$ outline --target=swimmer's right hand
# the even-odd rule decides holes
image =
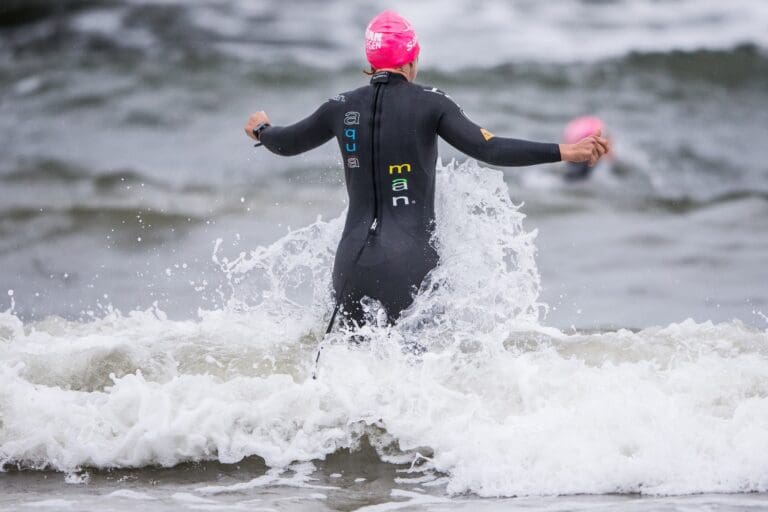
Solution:
[[[588,162],[590,166],[594,166],[601,157],[610,151],[610,144],[608,139],[602,137],[600,130],[595,134],[587,137],[574,144],[559,144],[562,161],[578,163],[583,162]]]
[[[246,134],[252,139],[257,140],[253,133],[253,129],[262,124],[271,124],[267,115],[264,111],[259,111],[250,115],[250,116],[244,128]]]

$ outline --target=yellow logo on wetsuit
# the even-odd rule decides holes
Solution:
[[[489,141],[490,139],[494,137],[494,134],[484,128],[480,128],[480,131],[485,141]]]
[[[401,174],[404,169],[407,172],[411,172],[411,165],[408,163],[402,163],[404,164],[399,164],[389,165],[389,175],[394,174],[395,170],[398,174]]]

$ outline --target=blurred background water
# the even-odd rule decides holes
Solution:
[[[768,324],[768,161],[768,4],[759,0],[357,1],[4,0],[0,6],[0,292],[0,325],[0,468],[48,468],[67,472],[66,478],[16,471],[0,475],[0,509],[14,510],[20,502],[49,509],[132,508],[138,503],[155,511],[185,508],[356,509],[500,510],[514,504],[534,510],[597,508],[621,510],[764,509],[764,494],[640,499],[637,494],[736,493],[768,490],[768,389],[766,328]],[[422,48],[418,81],[445,90],[479,123],[498,135],[558,142],[568,119],[588,113],[604,118],[616,150],[585,182],[567,183],[560,164],[503,170],[509,193],[536,237],[532,242],[519,232],[517,213],[493,196],[505,218],[521,245],[513,246],[530,282],[508,293],[532,311],[549,306],[532,332],[515,335],[516,313],[490,326],[434,332],[447,339],[416,366],[388,347],[358,352],[342,343],[326,349],[320,384],[307,379],[324,308],[232,310],[238,270],[220,255],[252,254],[236,264],[296,265],[302,243],[323,275],[339,221],[312,224],[318,218],[335,219],[346,207],[340,158],[334,143],[290,160],[254,148],[241,129],[250,112],[265,109],[276,124],[292,123],[335,94],[364,84],[363,29],[370,18],[385,7],[395,9],[414,22]],[[499,189],[467,166],[441,167],[441,179],[466,195]],[[453,217],[441,229],[469,233],[479,220],[463,225]],[[442,163],[466,157],[442,143]],[[413,477],[409,463],[426,460],[424,475]],[[538,498],[542,495],[586,493],[599,497]],[[478,496],[522,496],[525,500],[480,500]],[[478,299],[477,314],[494,308]]]

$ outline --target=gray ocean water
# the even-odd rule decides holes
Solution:
[[[404,510],[746,510],[768,509],[768,465],[759,454],[768,448],[768,173],[768,3],[746,0],[501,1],[343,1],[5,0],[0,10],[0,311],[0,509],[95,510],[95,509]],[[330,346],[320,385],[308,380],[317,336],[328,313],[327,275],[346,200],[340,158],[333,143],[289,160],[253,147],[241,129],[250,112],[264,109],[278,125],[298,120],[332,95],[365,84],[362,38],[365,22],[385,7],[397,9],[415,24],[422,46],[419,81],[448,91],[472,119],[499,135],[558,142],[569,118],[594,113],[605,120],[615,151],[584,183],[565,183],[560,164],[523,169],[478,168],[450,146],[441,144],[441,232],[457,253],[442,270],[462,300],[424,297],[417,309],[446,308],[450,322],[422,331],[373,332],[371,347]],[[434,349],[417,361],[377,342],[412,336]],[[494,246],[515,254],[515,268],[494,281],[495,266]],[[463,221],[458,203],[484,215]],[[450,280],[472,267],[478,281]]]

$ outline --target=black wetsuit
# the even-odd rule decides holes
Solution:
[[[398,73],[378,72],[371,79],[370,84],[331,98],[306,119],[285,127],[272,126],[263,131],[260,138],[266,148],[279,155],[294,155],[316,147],[336,136],[343,158],[349,203],[345,227],[336,254],[333,275],[333,284],[336,297],[347,317],[357,321],[363,319],[359,300],[366,296],[379,300],[386,309],[390,321],[394,322],[403,310],[411,304],[415,292],[428,272],[437,265],[438,256],[430,241],[434,224],[435,171],[438,135],[469,156],[490,164],[502,166],[519,166],[560,161],[559,145],[496,137],[469,120],[455,102],[438,89],[411,83]]]

